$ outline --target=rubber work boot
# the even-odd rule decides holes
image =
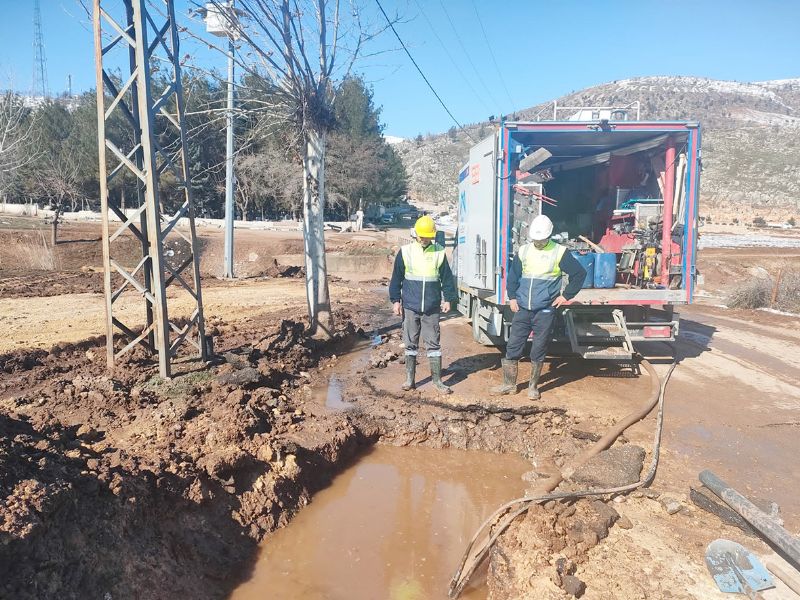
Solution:
[[[434,357],[429,357],[430,368],[431,372],[432,382],[439,392],[445,394],[449,394],[453,391],[441,381],[442,356],[436,356]]]
[[[534,400],[540,399],[541,395],[537,388],[538,383],[542,370],[543,362],[533,362],[531,376],[528,389],[528,398]]]
[[[405,391],[409,391],[415,389],[415,382],[416,360],[416,356],[405,356],[406,376],[405,382],[400,388]]]
[[[503,374],[503,384],[499,386],[493,387],[489,390],[491,395],[506,395],[516,393],[517,389],[518,360],[501,359]]]

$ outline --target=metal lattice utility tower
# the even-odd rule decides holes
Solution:
[[[32,94],[35,95],[39,93],[45,98],[49,97],[49,89],[47,75],[46,59],[45,55],[42,29],[40,5],[40,0],[34,0],[34,17],[33,21],[34,29],[34,39],[33,43],[34,55],[34,59],[32,85]]]
[[[207,352],[194,215],[189,178],[179,48],[179,37],[172,0],[94,0],[93,16],[97,86],[98,133],[105,277],[107,352],[109,369],[123,355],[138,344],[158,356],[160,375],[169,378],[173,359],[184,342],[192,343],[204,361]],[[171,284],[188,300],[192,309],[180,322],[170,315],[166,290]],[[181,205],[172,217],[162,216],[161,205],[164,183],[181,190]],[[126,176],[136,187],[136,208],[125,211],[120,209],[115,188],[124,184]],[[119,306],[121,299],[132,294],[144,299],[144,310],[136,324],[122,322],[122,314],[129,321],[130,306]],[[126,242],[139,242],[142,257],[136,264],[120,251]],[[118,68],[127,51],[128,75],[115,78],[112,66]],[[152,75],[156,69],[159,73],[158,82],[166,82],[164,89],[155,90],[156,84]],[[115,348],[114,335],[118,331],[124,336],[124,343]],[[188,231],[182,232],[177,223],[184,218]],[[166,242],[169,234],[179,238],[178,244]],[[180,299],[177,294],[170,294],[169,302]]]

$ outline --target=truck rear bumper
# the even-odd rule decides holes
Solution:
[[[674,303],[656,299],[653,295],[660,293],[665,296],[676,292],[667,290],[624,290],[628,292],[649,292],[649,301],[635,300],[631,298],[619,300],[615,295],[613,303],[599,302],[607,297],[598,295],[593,298],[596,302],[569,303],[569,309],[577,326],[578,341],[588,344],[611,343],[623,335],[611,314],[616,308],[624,313],[628,339],[633,342],[652,341],[674,341],[679,332],[679,320],[674,313]],[[475,335],[475,341],[485,343],[489,341],[495,345],[502,345],[508,340],[513,313],[507,305],[497,305],[494,298],[480,298],[462,288],[458,308],[465,316],[478,320],[477,328],[473,326],[473,332],[483,332],[486,336]],[[553,332],[553,342],[570,342],[563,320],[560,315]],[[603,292],[606,290],[583,290],[590,292]]]

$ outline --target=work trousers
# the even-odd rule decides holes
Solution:
[[[403,340],[405,347],[405,352],[406,356],[417,356],[419,347],[420,335],[421,334],[426,347],[428,357],[437,357],[441,356],[440,338],[439,311],[431,314],[418,313],[405,307],[404,311],[403,330]]]
[[[510,360],[517,360],[521,358],[526,343],[532,330],[533,336],[530,357],[532,362],[541,362],[545,359],[556,316],[556,310],[553,306],[536,310],[529,310],[522,308],[513,316],[509,338],[506,349],[506,358]]]

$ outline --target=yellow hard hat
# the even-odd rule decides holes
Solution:
[[[428,215],[424,215],[416,221],[414,229],[418,238],[434,238],[436,234],[436,227],[432,218]]]

